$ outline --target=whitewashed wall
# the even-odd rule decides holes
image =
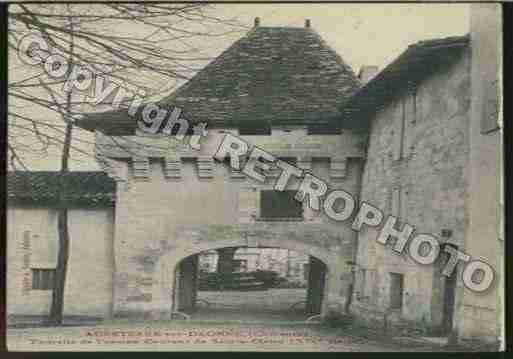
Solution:
[[[66,285],[64,314],[110,317],[112,302],[113,244],[113,208],[89,209],[80,209],[71,209],[69,213],[71,244]],[[20,207],[10,207],[7,212],[7,315],[44,315],[48,313],[51,302],[51,290],[32,290],[32,268],[55,268],[58,248],[57,221],[57,210],[50,208]]]

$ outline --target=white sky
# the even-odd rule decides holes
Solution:
[[[219,11],[228,15],[236,14],[242,22],[252,25],[254,17],[261,17],[261,26],[304,26],[305,19],[311,19],[311,26],[331,47],[335,49],[350,66],[357,72],[362,65],[378,65],[380,69],[397,57],[410,44],[427,39],[466,34],[469,30],[469,6],[465,4],[346,4],[241,4],[219,5]]]
[[[381,69],[393,60],[411,44],[421,40],[466,34],[469,30],[469,4],[464,4],[217,4],[213,6],[215,12],[228,17],[237,17],[242,23],[252,26],[255,16],[261,17],[261,26],[304,26],[305,19],[310,19],[312,28],[357,72],[362,65],[377,65]],[[57,170],[59,166],[58,152],[50,155],[29,154],[25,156],[25,161],[30,170]],[[243,34],[235,34],[227,37],[210,39],[203,45],[207,54],[215,58]],[[71,161],[71,167],[75,170],[99,169],[91,157],[87,158],[81,156],[80,161]],[[93,136],[87,135],[83,139],[91,141]],[[16,78],[16,72],[8,75]]]

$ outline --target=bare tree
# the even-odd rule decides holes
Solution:
[[[91,142],[81,136],[79,128],[73,129],[74,122],[79,115],[97,105],[98,101],[90,97],[100,77],[108,83],[116,83],[117,92],[102,101],[102,105],[122,106],[124,102],[117,97],[121,90],[130,93],[143,92],[146,98],[153,98],[174,87],[163,88],[157,84],[167,80],[174,84],[186,80],[211,57],[201,56],[200,44],[206,38],[223,36],[246,29],[237,20],[223,18],[213,15],[209,5],[196,3],[188,4],[131,4],[114,3],[101,5],[81,4],[52,5],[26,4],[12,4],[9,8],[9,46],[13,54],[46,60],[32,67],[18,60],[10,70],[9,95],[9,131],[8,146],[10,167],[27,169],[23,156],[35,152],[45,152],[52,147],[60,152],[61,190],[58,207],[58,227],[59,245],[50,313],[47,321],[49,325],[61,325],[63,319],[64,293],[70,240],[64,176],[70,167],[70,159],[77,155],[91,157]],[[65,87],[77,66],[86,67],[98,76],[88,89]],[[30,33],[40,37],[48,46],[38,49],[24,48],[21,41]],[[47,61],[52,57],[58,56],[61,61]],[[53,74],[65,69],[58,78]],[[53,116],[61,120],[54,121]]]

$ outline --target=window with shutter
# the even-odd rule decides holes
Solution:
[[[32,268],[32,289],[37,290],[52,290],[53,288],[55,269]]]
[[[260,198],[260,218],[267,220],[294,219],[303,219],[303,208],[302,203],[294,199],[296,191],[288,191],[262,190]]]

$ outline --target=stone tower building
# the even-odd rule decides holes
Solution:
[[[263,27],[256,24],[250,32],[231,46],[170,97],[161,101],[161,107],[172,105],[183,109],[181,117],[195,123],[204,122],[208,124],[208,136],[202,139],[200,151],[193,149],[166,134],[149,135],[137,127],[135,119],[122,112],[89,116],[78,125],[95,131],[97,155],[117,184],[114,245],[115,268],[114,293],[114,315],[141,313],[169,317],[169,310],[183,310],[194,305],[198,252],[228,247],[274,247],[299,251],[312,256],[308,302],[311,313],[322,313],[330,306],[340,310],[349,295],[347,291],[351,276],[350,267],[345,263],[354,259],[356,235],[348,226],[335,223],[298,202],[286,199],[288,192],[273,191],[274,181],[280,173],[279,167],[270,171],[264,184],[250,178],[213,158],[222,138],[228,133],[234,134],[288,162],[308,170],[329,182],[332,188],[345,188],[357,193],[359,189],[366,134],[361,129],[341,128],[338,123],[340,102],[350,97],[359,87],[359,82],[350,67],[310,27],[298,28]],[[273,201],[279,200],[280,194],[289,205],[281,211],[274,209]]]

